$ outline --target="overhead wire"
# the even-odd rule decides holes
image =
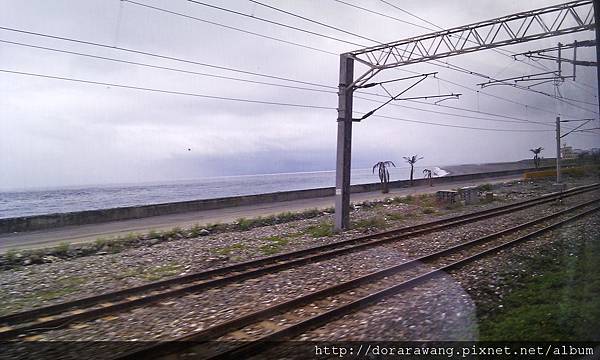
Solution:
[[[302,81],[293,80],[281,77],[275,76],[267,76],[269,77],[282,80],[309,84],[319,86],[325,86],[333,89],[334,87],[329,86],[320,84],[310,83]],[[260,74],[251,72],[236,70],[238,69],[227,68],[219,66],[212,66],[216,68],[223,69],[231,71],[235,71],[252,75],[265,76],[264,74]],[[157,56],[156,54],[152,54],[144,52],[137,51],[130,49],[119,48],[114,46],[103,46],[108,47],[115,49],[139,53],[144,55]],[[194,64],[205,66],[211,66],[211,65],[203,63],[199,63],[187,60],[182,60],[185,62],[196,63]],[[158,55],[158,57],[166,58],[171,60],[175,60],[175,58]],[[35,35],[41,35],[35,33],[23,31],[27,33]],[[469,109],[457,108],[463,111],[469,111]],[[434,111],[423,109],[418,110],[432,112]],[[91,44],[90,42],[80,41],[76,41],[84,43]],[[15,29],[0,28],[0,29],[9,30],[13,30]],[[52,38],[59,38],[62,40],[66,40],[68,39],[57,37]],[[136,3],[129,0],[123,0],[132,3]],[[532,122],[525,119],[520,119],[527,122]],[[492,116],[501,116],[496,114],[492,114]],[[378,94],[369,94],[372,95],[381,96]],[[274,84],[265,84],[268,85],[276,85]],[[314,89],[305,89],[308,90],[316,90]],[[146,6],[143,3],[142,6]],[[191,2],[196,2],[195,0]],[[375,41],[374,39],[370,41]],[[299,45],[298,43],[294,45]],[[332,53],[333,54],[337,55],[338,54]],[[176,60],[181,60],[180,58]],[[259,81],[255,83],[260,83]],[[507,99],[501,98],[503,100]],[[466,87],[465,88],[472,90]],[[370,99],[368,100],[375,101]]]
[[[126,60],[103,56],[89,54],[85,53],[66,50],[17,42],[0,39],[0,43],[4,43],[14,45],[31,48],[79,56],[133,65],[169,71],[189,74],[229,80],[264,85],[303,90],[327,93],[337,94],[337,91],[312,88],[275,83],[253,80],[239,78],[200,72],[170,67],[156,65],[133,61]],[[335,87],[330,88],[335,89]]]
[[[318,21],[281,9],[274,6],[264,4],[255,0],[248,0],[251,2],[268,8],[272,10],[305,20],[314,23],[347,33],[352,35],[357,36],[357,34],[346,31],[337,27],[333,27]],[[522,87],[516,87],[519,89],[529,91],[540,94],[546,96],[551,97],[556,99],[556,97],[546,93],[537,90],[524,88]],[[579,108],[586,111],[590,111],[595,113],[595,111],[567,102],[567,100],[578,101],[579,100],[567,99],[563,98],[566,103],[574,107]],[[379,44],[383,43],[379,41],[371,38],[360,36],[362,38]],[[493,97],[500,99],[505,99],[494,94]],[[465,86],[461,85],[461,87],[472,91],[473,90]],[[491,79],[491,77],[481,74],[483,76],[487,79]],[[491,96],[491,94],[487,94],[486,92],[481,92],[486,95]],[[480,75],[473,72],[468,72],[475,75]],[[545,109],[534,107],[532,108],[536,108],[540,110],[545,110]],[[464,69],[460,69],[463,71],[469,71]],[[418,17],[416,17],[423,21],[424,20]],[[432,23],[434,26],[438,26]],[[442,81],[446,81],[444,78]],[[451,69],[453,68],[447,67]]]
[[[195,0],[186,0],[189,2],[232,13],[237,15],[244,16],[261,21],[265,21],[265,19],[251,15],[245,14],[241,12],[205,3]],[[304,20],[317,23],[323,26],[328,26],[321,22],[317,22],[313,20],[273,6],[265,5],[254,0],[249,0],[254,3],[262,5],[276,11],[284,13],[288,15],[300,18]],[[553,96],[548,94],[542,93],[532,89],[522,88],[518,88],[522,90],[543,94],[547,96]],[[379,44],[383,44],[381,41],[364,37],[362,38]],[[531,107],[541,111],[549,112],[545,109],[537,107]],[[287,25],[278,22],[277,25],[288,27]],[[364,44],[351,43],[356,45],[365,47]],[[335,27],[330,27],[340,31],[346,31]],[[335,39],[335,40],[348,43],[346,40]],[[462,87],[472,91],[476,91],[464,86]],[[560,101],[565,101],[560,98],[554,97],[556,99]],[[504,99],[504,98],[497,96],[494,97],[498,99]],[[485,95],[489,94],[486,92],[480,92]],[[566,103],[575,107],[579,107],[572,104]],[[127,2],[133,2],[130,0],[123,0]],[[289,27],[291,28],[298,30],[296,27]],[[584,110],[595,112],[592,110],[586,109]],[[443,78],[442,81],[446,81]]]
[[[333,0],[339,3],[349,6],[371,13],[396,20],[397,21],[405,23],[431,31],[436,31],[438,30],[424,26],[409,22],[390,16],[340,0]],[[500,49],[491,49],[500,54],[538,69],[549,70],[546,66],[537,66],[512,57],[509,53],[516,54],[508,50]],[[392,4],[383,0],[379,0],[384,3],[393,7],[418,19],[436,27],[441,30],[446,30],[437,25]],[[542,95],[555,98],[554,96],[540,91],[523,87],[515,87],[515,88],[526,91],[536,92]],[[438,60],[434,60],[435,62],[444,64],[451,69],[448,62],[444,63]],[[567,101],[560,98],[557,99],[566,103],[568,103]],[[472,72],[471,75],[481,75],[475,72]],[[573,81],[573,85],[577,86],[579,84]],[[485,95],[489,95],[485,92],[480,92]],[[590,94],[596,98],[598,95]],[[431,63],[435,66],[439,66],[439,65]],[[586,111],[596,111],[586,109]],[[576,100],[570,99],[573,101],[578,101]],[[576,105],[570,104],[576,107]],[[536,108],[539,110],[542,108]],[[473,91],[475,90],[469,89]]]
[[[262,73],[253,72],[239,69],[211,64],[159,54],[134,49],[126,48],[78,39],[64,37],[12,28],[4,27],[0,27],[1,30],[14,32],[64,41],[93,46],[115,50],[157,58],[207,67],[255,76],[290,82],[315,86],[335,90],[338,88],[334,86],[285,77]],[[504,118],[511,119],[517,119],[508,115],[477,111],[471,109],[439,104],[435,105],[460,111],[472,112]],[[379,97],[387,98],[387,96],[379,94],[361,91],[357,91],[357,93]],[[105,57],[80,53],[84,56],[89,56],[101,59]],[[416,103],[420,103],[426,105],[431,105],[433,104],[415,101]],[[523,119],[518,119],[525,122],[531,122],[531,120]],[[76,52],[64,51],[68,53],[76,54]],[[42,47],[47,49],[58,50],[46,47]],[[133,64],[138,62],[129,62]],[[34,44],[30,46],[36,47]]]
[[[256,76],[303,84],[337,90],[337,87],[319,83],[303,81],[296,79],[268,74],[253,72],[205,63],[153,53],[132,49],[125,48],[77,39],[63,37],[46,34],[38,33],[12,28],[0,27],[0,29],[10,31],[65,41],[106,48],[163,59],[203,66]],[[502,118],[517,119],[503,114],[497,114],[489,112],[484,112],[453,106],[437,104],[436,106],[451,108],[455,110],[469,112],[475,112]],[[105,57],[81,53],[68,51],[64,52],[84,56],[88,56],[100,59],[110,59]],[[379,94],[360,91],[356,92],[360,94],[370,95],[378,97],[387,98],[387,96]],[[56,49],[27,44],[29,46],[62,52],[64,51]],[[124,60],[123,62],[128,63],[143,64],[136,62],[128,61]],[[426,105],[431,105],[433,104],[415,101],[416,103],[420,103]],[[526,122],[529,120],[521,119],[519,119]]]
[[[263,7],[291,16],[322,26],[331,29],[350,35],[366,40],[374,42],[378,42],[377,41],[359,34],[346,30],[312,19],[276,7],[254,0],[247,0],[250,2]]]
[[[121,0],[121,1],[135,5],[178,16],[210,24],[216,26],[260,37],[292,45],[324,53],[333,54],[337,54],[332,52],[307,45],[275,37],[254,32],[236,27],[208,20],[174,11],[145,4],[129,0]],[[322,35],[322,37],[331,38],[329,39],[344,42],[346,41]],[[306,31],[309,33],[317,35],[319,34]],[[351,42],[347,42],[349,44],[357,45]]]
[[[96,81],[83,79],[42,74],[10,70],[4,69],[0,69],[0,72],[17,75],[42,78],[97,85],[144,91],[149,92],[162,93],[174,95],[180,95],[196,97],[219,100],[250,103],[281,106],[305,108],[336,110],[336,108],[332,107],[291,103],[278,102],[262,100],[258,100],[220,96],[202,94],[178,91],[167,90],[122,84]]]
[[[242,16],[261,21],[269,21],[266,19],[262,18],[214,5],[209,4],[195,0],[186,0],[189,2],[199,5],[208,7]],[[126,2],[147,7],[155,10],[195,19],[195,17],[175,12],[161,8],[138,3],[131,0],[122,0]],[[325,36],[330,39],[359,46],[366,46],[363,44],[359,44],[331,37]],[[539,107],[531,106],[530,108],[553,114],[555,113]],[[291,28],[296,30],[305,31],[296,27],[288,26],[282,23],[276,22],[278,25]],[[495,98],[505,100],[525,106],[525,104],[519,103],[496,95]],[[476,91],[463,85],[462,87],[471,91]],[[404,71],[415,74],[417,72],[401,69]],[[485,95],[492,96],[486,92],[481,91],[480,93]],[[375,40],[369,40],[381,44],[383,43]],[[450,83],[450,82],[444,79],[440,79],[443,81]],[[338,56],[337,53],[330,53],[336,56]],[[310,32],[312,34],[316,34],[318,33]],[[556,98],[560,101],[562,99]]]
[[[315,32],[301,28],[256,16],[226,8],[206,3],[196,0],[186,0],[189,2],[194,3],[194,4],[211,8],[226,12],[245,17],[250,18],[254,20],[259,21],[286,28],[316,36],[345,43],[352,45],[361,46],[360,44],[331,36]],[[121,0],[123,1],[136,4],[138,5],[147,6],[130,0]]]
[[[551,70],[543,64],[536,65],[529,63],[515,57],[516,53],[512,51],[505,49],[491,49],[495,52],[508,57],[515,61],[520,62],[524,64],[540,70]],[[411,12],[389,2],[385,0],[378,0],[394,8],[397,10],[402,12],[417,19],[435,27],[436,29],[444,31],[446,29]],[[572,85],[578,87],[586,85],[593,89],[594,88],[586,84],[582,84],[578,83],[573,79],[567,79],[572,81]],[[596,98],[598,98],[597,94],[591,94]],[[473,42],[475,41],[467,39],[467,41]],[[437,31],[433,29],[427,28],[432,31]],[[464,37],[460,36],[458,37],[462,39]]]
[[[134,54],[148,56],[164,60],[168,60],[217,69],[239,73],[247,75],[258,76],[278,80],[304,84],[320,87],[331,88],[337,88],[330,85],[316,83],[290,78],[240,69],[190,60],[138,50],[95,42],[47,34],[0,26],[0,30],[2,30],[30,35],[58,40],[110,49],[126,52]]]
[[[91,85],[96,85],[120,88],[156,93],[163,93],[173,95],[187,96],[228,101],[268,105],[325,110],[337,110],[337,108],[326,106],[279,102],[249,99],[218,96],[153,88],[127,85],[118,83],[104,82],[68,77],[57,76],[4,69],[0,69],[0,72],[15,75],[34,77],[73,82]],[[437,123],[383,115],[371,115],[374,117],[396,120],[407,122],[425,124],[446,127],[465,129],[506,132],[544,132],[553,130],[527,129],[508,129],[486,128]],[[366,114],[361,112],[356,111],[357,114]]]

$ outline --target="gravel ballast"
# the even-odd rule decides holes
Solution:
[[[413,238],[250,280],[197,294],[167,300],[161,303],[82,324],[70,329],[56,330],[41,334],[39,339],[66,340],[166,340],[208,327],[248,312],[363,275],[454,244],[479,237],[557,211],[600,193],[595,191],[563,200],[562,204],[552,203],[463,226]],[[26,308],[42,303],[46,304],[144,283],[162,275],[172,276],[211,268],[264,255],[259,250],[270,244],[270,237],[294,234],[282,249],[288,251],[350,238],[375,229],[362,229],[335,236],[316,238],[300,233],[309,226],[330,220],[331,214],[318,218],[252,229],[248,231],[217,234],[195,239],[185,239],[111,254],[25,267],[0,273],[1,287],[0,299],[9,309]],[[302,340],[338,340],[477,339],[476,315],[475,306],[479,297],[489,296],[489,288],[498,293],[497,300],[502,298],[501,271],[507,266],[519,266],[510,262],[510,251],[530,252],[534,256],[538,246],[546,246],[552,241],[546,236],[543,241],[530,242],[502,252],[496,257],[483,259],[450,273],[442,278],[381,302],[369,308],[301,336]],[[409,225],[434,219],[441,214],[422,214],[415,205],[395,203],[354,210],[353,219],[368,219],[374,215],[383,216],[391,212],[412,212],[419,215],[408,219],[388,220],[389,227]],[[517,183],[494,191],[512,201],[548,192],[549,184]],[[447,216],[502,204],[496,202],[492,204],[466,207],[443,214]],[[227,253],[215,254],[214,249],[232,249]],[[65,294],[53,294],[61,289]],[[235,247],[242,242],[244,247]]]

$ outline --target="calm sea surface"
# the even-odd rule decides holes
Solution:
[[[98,209],[181,201],[257,194],[281,191],[296,190],[335,186],[335,171],[313,172],[259,175],[218,177],[184,181],[144,184],[108,185],[72,187],[56,189],[25,191],[8,191],[0,192],[0,218],[5,218]],[[378,182],[378,177],[372,174],[371,169],[357,169],[352,171],[352,184],[360,184]],[[390,168],[390,180],[400,180],[409,178],[410,168]],[[421,178],[424,167],[415,167],[415,178]],[[447,173],[437,167],[428,167],[436,170],[440,177]]]

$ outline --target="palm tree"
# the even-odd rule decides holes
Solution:
[[[537,147],[539,148],[531,149],[530,150],[534,155],[534,159],[533,157],[535,169],[536,168],[539,168],[540,164],[540,159],[539,155],[543,149],[543,147]]]
[[[432,181],[432,170],[428,169],[425,169],[423,170],[424,178],[427,178],[430,186],[433,186]]]
[[[391,161],[383,161],[376,163],[373,167],[373,172],[374,174],[376,167],[378,170],[378,174],[380,181],[382,185],[382,193],[388,193],[389,191],[389,172],[387,168],[390,166],[394,166],[395,168],[395,164]]]
[[[422,157],[418,157],[418,155],[414,155],[410,157],[403,157],[411,166],[410,181],[411,187],[413,184],[414,165],[417,161],[418,161],[424,158]]]

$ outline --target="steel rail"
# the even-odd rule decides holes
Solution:
[[[0,317],[0,324],[6,324],[0,334],[0,340],[8,339],[29,332],[49,330],[63,327],[73,322],[96,318],[103,315],[120,311],[158,301],[167,298],[186,294],[266,274],[284,270],[289,268],[327,259],[369,247],[380,245],[409,237],[417,236],[531,207],[552,201],[557,198],[577,195],[596,189],[600,184],[593,184],[561,192],[548,194],[541,197],[490,209],[426,223],[365,236],[334,243],[282,254],[198,273],[147,284],[142,286],[36,309]],[[182,284],[198,281],[211,276],[215,279],[189,285]],[[141,291],[152,291],[148,296],[133,296]],[[86,311],[79,308],[88,305],[97,307]],[[19,321],[29,321],[28,325],[17,327]],[[180,285],[166,290],[161,289],[169,285]],[[62,312],[67,314],[61,317],[51,316]],[[316,255],[293,259],[302,256],[316,252]],[[108,301],[115,299],[122,301],[116,303]],[[281,261],[292,258],[293,260],[286,262]],[[258,267],[265,263],[269,266]],[[349,247],[339,249],[343,246]]]
[[[223,359],[246,358],[267,350],[273,346],[279,341],[291,338],[335,320],[345,315],[360,310],[388,297],[423,283],[438,276],[446,274],[447,271],[456,269],[470,262],[538,236],[600,210],[600,205],[593,208],[559,221],[496,246],[481,251],[414,277],[392,286],[365,296],[353,301],[309,318],[298,323],[289,326],[283,329],[261,337],[253,341],[206,358],[203,360],[218,360]],[[596,199],[586,203],[578,205],[547,217],[537,219],[532,222],[499,232],[489,236],[500,237],[507,235],[507,231],[513,232],[526,226],[530,226],[546,220],[572,211],[600,200]],[[155,354],[147,358],[155,358],[164,354],[159,350],[155,350]],[[132,352],[118,359],[131,359]],[[468,244],[461,244],[457,247],[462,247]],[[452,249],[446,249],[441,252],[447,252]],[[484,240],[478,239],[473,242],[479,242]],[[143,355],[144,349],[138,352]],[[180,347],[186,344],[180,343]],[[402,264],[397,267],[405,266]]]

